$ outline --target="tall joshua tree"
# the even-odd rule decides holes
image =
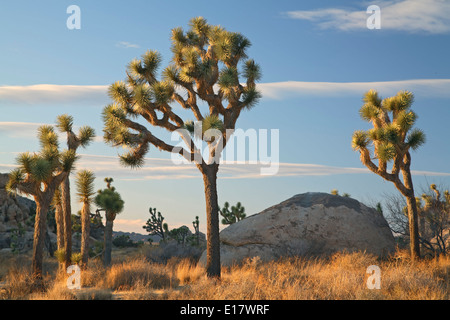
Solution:
[[[77,191],[77,195],[79,200],[82,204],[81,215],[82,237],[81,246],[81,265],[84,269],[87,267],[89,252],[90,221],[90,217],[92,198],[95,194],[94,190],[94,186],[95,176],[93,172],[88,170],[82,170],[77,173],[76,182]]]
[[[20,154],[17,159],[18,168],[12,171],[9,176],[9,181],[6,188],[11,192],[32,196],[37,204],[34,231],[32,266],[32,271],[35,278],[39,280],[42,279],[43,253],[45,239],[47,228],[47,213],[54,197],[55,192],[61,183],[69,174],[73,166],[76,159],[75,151],[71,150],[59,151],[57,134],[54,131],[53,127],[45,125],[38,128],[38,136],[41,146],[40,152],[32,154],[28,152]]]
[[[173,56],[171,64],[162,71],[162,80],[158,79],[157,71],[161,63],[161,55],[155,51],[147,51],[141,58],[132,61],[128,64],[126,82],[118,81],[110,86],[109,94],[115,103],[106,106],[103,112],[105,141],[115,146],[124,146],[129,148],[129,152],[120,156],[121,164],[132,167],[139,167],[143,165],[145,155],[151,145],[168,152],[179,154],[188,161],[194,163],[202,174],[205,188],[207,227],[207,276],[212,277],[220,277],[219,213],[217,191],[217,177],[220,155],[236,125],[237,120],[242,111],[252,108],[259,100],[260,94],[256,89],[255,83],[260,77],[260,69],[253,59],[247,59],[246,51],[250,46],[250,41],[240,33],[230,32],[219,26],[209,25],[204,18],[198,17],[190,20],[189,29],[186,33],[180,28],[174,28],[171,35]],[[160,139],[147,127],[136,121],[135,118],[143,118],[151,126],[164,129],[172,133],[178,132],[185,146],[175,146]],[[177,103],[181,108],[192,112],[196,122],[187,119],[183,120],[172,108],[171,103]],[[208,145],[207,163],[192,137]]]
[[[352,142],[353,149],[359,151],[361,162],[371,171],[377,174],[386,180],[393,182],[395,186],[406,199],[408,214],[411,256],[413,260],[420,258],[419,236],[418,229],[418,215],[416,201],[411,173],[411,159],[410,150],[417,150],[425,141],[425,134],[420,130],[413,127],[418,116],[410,109],[413,102],[413,93],[406,91],[401,91],[392,97],[381,99],[376,90],[370,90],[363,97],[364,104],[359,111],[362,119],[372,123],[373,128],[367,131],[354,131]],[[369,148],[369,144],[373,144],[373,159]],[[388,163],[392,163],[392,168],[388,172]],[[373,163],[374,158],[378,163]]]
[[[114,187],[111,187],[110,182],[108,187],[105,189],[99,190],[97,195],[94,200],[95,204],[99,207],[101,211],[105,211],[106,222],[105,226],[104,239],[104,265],[108,267],[111,263],[112,239],[113,226],[116,215],[122,211],[124,207],[124,202],[121,198],[120,194],[116,192]]]
[[[65,132],[67,135],[67,144],[68,150],[73,150],[75,153],[79,147],[83,148],[89,145],[95,135],[94,129],[88,126],[81,126],[77,135],[73,131],[73,117],[66,114],[64,114],[57,117],[56,122],[56,126],[60,132]],[[65,269],[71,264],[72,238],[71,204],[70,187],[70,179],[68,175],[63,181],[61,185],[61,198],[64,220],[64,235]]]

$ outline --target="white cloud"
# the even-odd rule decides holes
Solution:
[[[201,175],[197,168],[192,164],[188,164],[174,165],[170,159],[152,158],[147,158],[144,167],[137,170],[133,170],[120,166],[118,157],[112,156],[104,156],[83,154],[77,165],[77,169],[89,169],[94,171],[98,177],[114,176],[119,180],[148,180],[171,179],[200,179]],[[365,168],[339,167],[315,164],[289,163],[278,163],[279,168],[277,174],[271,177],[317,176],[322,176],[342,174],[367,174],[371,172]],[[227,163],[220,164],[219,179],[251,179],[266,178],[272,176],[261,175],[261,168],[268,165],[241,163],[243,162],[236,162],[231,164]],[[450,173],[423,171],[413,171],[413,175],[440,176],[450,176]]]
[[[116,180],[131,181],[138,181],[168,179],[201,179],[201,175],[197,168],[192,164],[187,164],[175,165],[170,159],[154,158],[146,158],[146,164],[141,168],[136,170],[123,167],[119,163],[118,156],[110,156],[81,154],[80,160],[76,163],[76,170],[87,169],[94,171],[97,177],[101,179],[104,177],[113,176]],[[224,163],[220,165],[219,175],[219,179],[255,179],[275,177],[325,176],[344,174],[372,174],[367,168],[341,167],[315,164],[293,163],[278,163],[279,168],[277,174],[273,176],[261,175],[261,168],[268,165],[241,163],[243,162],[237,162],[233,163]],[[416,176],[436,176],[449,177],[450,173],[414,170],[412,174]],[[13,164],[0,164],[0,172],[8,172],[16,166]]]
[[[84,105],[96,104],[103,105],[107,103],[109,99],[107,93],[108,86],[104,85],[64,85],[42,84],[37,85],[23,86],[0,86],[0,103],[4,105],[9,104],[86,104]]]
[[[0,132],[2,135],[14,138],[27,138],[36,137],[38,127],[44,124],[42,123],[37,123],[17,122],[0,122]]]
[[[37,129],[42,125],[49,125],[54,126],[54,123],[39,123],[17,122],[0,122],[0,133],[5,136],[13,138],[35,139],[37,135]],[[65,141],[66,137],[65,133],[61,133],[57,131],[58,135],[60,141]],[[93,140],[95,142],[103,142],[103,136],[95,136]],[[79,127],[75,125],[73,129],[76,134]]]
[[[286,13],[287,17],[315,22],[320,28],[327,29],[337,29],[346,31],[353,30],[367,30],[366,22],[370,14],[366,14],[366,10],[369,5],[378,5],[381,10],[381,29],[411,32],[422,32],[434,34],[450,33],[450,1],[446,0],[405,0],[387,1],[378,1],[364,2],[365,7],[360,7],[356,10],[332,8],[328,8],[308,11],[291,11]]]
[[[140,48],[140,46],[139,45],[124,41],[121,41],[116,44],[117,47],[126,48]]]
[[[362,96],[364,92],[373,89],[379,91],[382,96],[394,95],[401,90],[408,90],[412,92],[417,96],[450,97],[450,79],[414,79],[410,80],[390,81],[368,82],[308,82],[292,81],[256,84],[265,98],[280,99],[295,95],[318,96],[340,96],[355,95]]]
[[[295,95],[326,95],[330,96],[351,95],[356,95],[360,96],[366,91],[370,89],[375,89],[381,92],[382,95],[389,95],[397,93],[400,90],[409,90],[418,95],[438,97],[450,97],[450,79],[408,79],[410,80],[367,82],[313,82],[289,81],[269,83],[261,83],[256,86],[262,91],[264,98],[275,99],[280,99],[286,96]],[[107,94],[108,85],[95,85],[91,86],[87,85],[61,85],[39,84],[40,85],[22,86],[0,86],[0,103],[4,106],[11,104],[43,104],[47,105],[74,104],[90,106],[93,105],[103,106],[111,102]]]

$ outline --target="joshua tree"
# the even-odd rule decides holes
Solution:
[[[169,231],[169,235],[172,239],[176,240],[178,244],[180,244],[184,246],[190,233],[191,233],[188,227],[186,226],[181,226],[181,227],[173,229]]]
[[[88,170],[82,170],[77,173],[76,181],[77,193],[79,200],[82,204],[81,215],[82,237],[81,246],[81,264],[82,268],[87,267],[89,252],[90,221],[91,210],[90,207],[92,202],[92,198],[95,194],[94,190],[94,186],[95,176],[93,172]]]
[[[124,202],[121,198],[120,194],[116,192],[114,187],[108,186],[110,187],[99,191],[94,201],[97,206],[101,208],[100,210],[105,212],[106,223],[105,227],[104,238],[104,266],[110,266],[111,262],[112,239],[113,225],[116,215],[122,211],[124,207]]]
[[[156,211],[156,207],[152,209],[150,206],[149,211],[151,218],[147,220],[146,224],[142,227],[151,235],[157,235],[161,237],[161,241],[165,241],[166,232],[167,228],[167,224],[163,223],[164,219],[164,218],[161,213],[162,212]]]
[[[104,181],[106,184],[108,189],[109,189],[113,188],[111,187],[111,183],[114,181],[113,178],[109,177],[106,177],[104,180]]]
[[[139,167],[143,165],[145,155],[151,145],[165,151],[180,155],[197,166],[203,177],[205,190],[207,225],[207,257],[206,268],[208,277],[220,277],[219,210],[217,192],[217,176],[221,153],[236,125],[237,120],[242,111],[250,109],[259,101],[260,94],[256,89],[255,83],[260,77],[260,69],[254,60],[247,59],[246,51],[250,45],[250,41],[239,33],[226,31],[223,27],[209,25],[204,18],[198,17],[190,20],[190,28],[186,33],[180,28],[172,29],[172,63],[162,71],[162,80],[158,80],[157,70],[161,63],[161,55],[155,51],[147,51],[140,60],[136,59],[130,62],[127,68],[127,77],[125,82],[121,81],[112,84],[109,89],[109,95],[115,102],[105,107],[103,112],[105,141],[115,146],[126,146],[130,151],[120,156],[121,164],[132,167]],[[141,117],[152,126],[162,128],[172,133],[178,133],[186,147],[172,145],[155,136],[149,128],[134,120]],[[184,109],[192,112],[196,122],[183,120],[171,106],[174,101]],[[207,143],[208,151],[207,163],[192,137],[203,143]],[[201,107],[207,109],[206,113],[201,111]],[[241,74],[244,79],[238,79]]]
[[[430,184],[430,190],[435,194],[423,194],[422,199],[424,203],[423,207],[419,198],[418,200],[418,209],[420,218],[420,238],[421,244],[436,255],[442,254],[446,255],[448,250],[450,235],[450,195],[448,190],[444,190],[444,197],[435,184]]]
[[[45,238],[47,230],[47,213],[54,197],[55,192],[61,183],[69,174],[76,159],[76,155],[74,150],[59,151],[58,139],[57,135],[54,131],[53,127],[45,125],[38,128],[38,137],[41,145],[41,149],[39,153],[30,153],[26,152],[19,155],[16,160],[19,167],[11,172],[9,176],[9,181],[7,185],[7,191],[32,196],[36,203],[36,213],[35,217],[32,268],[33,275],[38,280],[42,279],[43,253]]]
[[[445,255],[449,252],[450,227],[450,193],[446,190],[443,197],[438,188],[432,183],[429,191],[416,198],[417,209],[419,218],[419,240],[423,250],[422,254],[426,253],[434,255]],[[405,199],[395,195],[385,194],[386,206],[389,212],[387,219],[393,232],[406,238],[409,237],[408,208]]]
[[[225,202],[223,208],[219,208],[219,212],[222,217],[223,217],[222,222],[222,224],[226,225],[230,225],[239,221],[245,218],[246,216],[245,211],[245,207],[242,206],[240,202],[237,202],[236,206],[231,206],[231,210],[228,202]]]
[[[73,117],[66,114],[64,114],[57,117],[56,122],[56,126],[60,132],[65,132],[67,135],[67,142],[68,150],[73,150],[75,153],[79,146],[83,148],[88,146],[93,139],[95,135],[94,129],[88,126],[81,126],[77,135],[73,131]],[[71,264],[72,244],[71,204],[70,189],[70,180],[68,175],[61,185],[61,196],[64,219],[64,233],[65,269]]]
[[[194,229],[195,233],[196,245],[198,246],[200,243],[200,239],[199,222],[199,218],[200,217],[196,216],[194,221],[192,222],[193,224]]]
[[[339,191],[336,189],[332,189],[330,193],[330,194],[340,196]],[[351,195],[348,193],[344,193],[343,192],[342,197],[347,197],[348,199]]]
[[[412,129],[418,116],[410,109],[413,102],[413,93],[405,91],[401,91],[395,96],[383,99],[380,98],[375,90],[370,90],[364,96],[364,104],[360,110],[361,119],[372,122],[373,128],[367,131],[354,131],[352,142],[353,149],[359,151],[361,162],[371,171],[377,174],[386,180],[393,182],[395,186],[406,199],[408,211],[411,259],[420,258],[419,237],[417,215],[417,207],[410,167],[411,167],[411,159],[410,150],[417,150],[425,141],[425,134],[420,129]],[[374,164],[369,146],[372,142],[374,157],[379,164]],[[392,161],[392,169],[388,172],[388,165]]]

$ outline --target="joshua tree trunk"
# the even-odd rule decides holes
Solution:
[[[207,261],[206,268],[208,277],[215,277],[219,278],[221,274],[220,249],[219,226],[219,211],[217,191],[217,180],[218,164],[213,164],[211,165],[203,165],[201,171],[202,171],[205,189],[206,208],[207,226]]]
[[[71,215],[70,192],[70,185],[69,176],[61,183],[61,196],[63,212],[64,220],[64,244],[65,256],[64,267],[65,271],[71,264],[72,244],[72,226]]]
[[[412,191],[412,195],[406,196],[408,213],[409,228],[410,244],[411,257],[413,261],[420,258],[420,253],[418,225],[418,217],[416,199]]]
[[[107,212],[106,215],[106,221],[104,235],[104,266],[106,267],[110,266],[111,262],[112,241],[113,225],[113,223],[114,219],[111,219],[111,214]]]
[[[417,205],[413,185],[412,178],[409,166],[410,165],[409,154],[407,156],[408,160],[406,162],[405,168],[402,170],[404,185],[406,189],[406,193],[403,195],[406,197],[407,203],[408,216],[409,226],[410,244],[411,258],[413,260],[420,259],[419,231],[418,224],[418,214]]]
[[[59,250],[64,249],[64,218],[63,214],[62,207],[60,204],[56,204],[55,207],[55,216],[57,239],[57,249]]]
[[[43,261],[43,257],[45,242],[45,238],[47,230],[47,212],[49,208],[50,204],[50,200],[40,199],[35,199],[37,207],[36,210],[34,231],[33,252],[32,263],[32,267],[33,277],[37,280],[42,280]]]
[[[81,248],[82,262],[81,264],[82,268],[86,268],[87,266],[89,255],[89,249],[90,227],[90,214],[89,205],[84,203],[81,213],[82,235]]]

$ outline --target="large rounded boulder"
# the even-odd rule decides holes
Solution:
[[[258,213],[233,224],[221,231],[220,235],[221,249],[221,264],[228,266],[238,263],[247,258],[258,256],[261,260],[266,261],[292,256],[321,256],[328,255],[341,251],[353,252],[362,251],[380,256],[387,256],[395,250],[395,242],[391,231],[384,217],[377,211],[364,205],[355,199],[322,193],[307,193],[300,194]],[[206,261],[206,251],[199,260],[203,265]]]

